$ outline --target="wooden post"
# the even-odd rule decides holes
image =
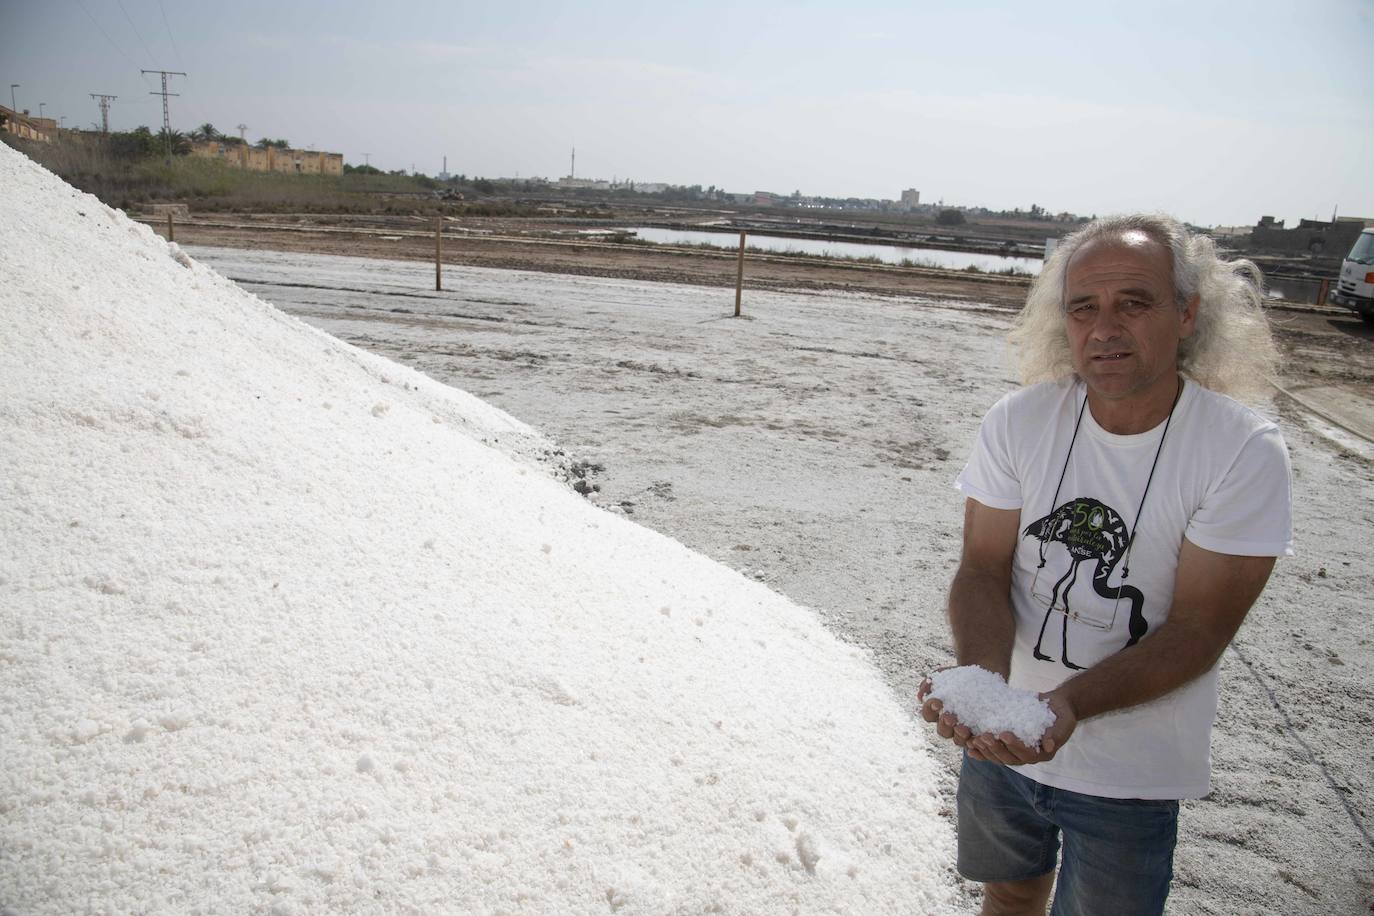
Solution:
[[[441,261],[442,255],[442,217],[437,217],[435,221],[435,291],[442,291]]]
[[[1331,283],[1330,279],[1323,279],[1320,283],[1316,305],[1326,305]]]
[[[741,313],[742,280],[743,278],[746,238],[746,232],[741,230],[738,256],[737,269],[737,279],[734,316],[739,317]]]
[[[174,241],[174,231],[173,212],[170,208],[167,213],[168,242]]]

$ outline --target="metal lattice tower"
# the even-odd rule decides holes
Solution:
[[[114,95],[90,93],[90,97],[97,100],[100,108],[102,120],[102,133],[107,135],[109,131],[108,122],[108,117],[110,102],[118,97]]]
[[[168,97],[180,95],[176,93],[169,93],[167,87],[168,76],[179,75],[185,77],[187,73],[176,71],[152,70],[140,70],[141,74],[156,73],[160,74],[162,87],[160,92],[153,91],[148,94],[162,95],[163,105],[164,123],[163,132],[166,154],[166,164],[170,166],[172,153],[171,146],[171,134]]]

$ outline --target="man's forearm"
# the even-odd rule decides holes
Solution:
[[[1168,619],[1134,646],[1121,650],[1062,684],[1055,692],[1067,699],[1080,719],[1148,702],[1180,687],[1209,670],[1220,657],[1263,588],[1274,563],[1273,557],[1242,557],[1210,553],[1186,541],[1180,552],[1179,583]]]
[[[1211,668],[1225,648],[1225,642],[1217,643],[1188,625],[1166,621],[1157,631],[1133,646],[1115,653],[1064,682],[1055,690],[1069,702],[1080,720],[1149,702],[1183,686]]]
[[[1009,596],[1009,583],[1006,575],[991,575],[961,568],[954,579],[950,590],[948,612],[957,663],[961,665],[976,665],[1008,677],[1015,632],[1015,622]]]

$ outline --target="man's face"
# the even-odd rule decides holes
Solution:
[[[1094,395],[1110,400],[1139,398],[1146,402],[1175,392],[1179,342],[1193,333],[1197,304],[1196,297],[1181,310],[1175,296],[1169,250],[1143,233],[1131,232],[1116,238],[1095,240],[1084,245],[1071,258],[1065,274],[1065,321],[1075,369]]]

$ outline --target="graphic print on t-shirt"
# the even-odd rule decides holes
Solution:
[[[1052,614],[1059,610],[1063,615],[1063,623],[1060,661],[1069,669],[1082,669],[1069,659],[1069,619],[1100,629],[1111,629],[1115,623],[1115,611],[1122,598],[1129,600],[1130,610],[1127,647],[1135,644],[1149,629],[1143,614],[1144,594],[1131,585],[1110,586],[1107,582],[1127,552],[1131,534],[1118,512],[1096,499],[1080,497],[1065,502],[1051,513],[1029,524],[1022,537],[1035,537],[1040,543],[1040,562],[1031,586],[1032,599],[1047,607],[1034,650],[1035,659],[1053,663],[1056,659],[1042,651],[1047,626]],[[1070,597],[1081,563],[1091,560],[1096,564],[1092,573],[1093,593],[1113,603],[1104,612],[1090,594],[1075,599],[1082,607],[1076,610]],[[1054,572],[1046,566],[1047,546],[1057,542],[1068,550],[1069,567],[1047,590],[1044,581]]]

